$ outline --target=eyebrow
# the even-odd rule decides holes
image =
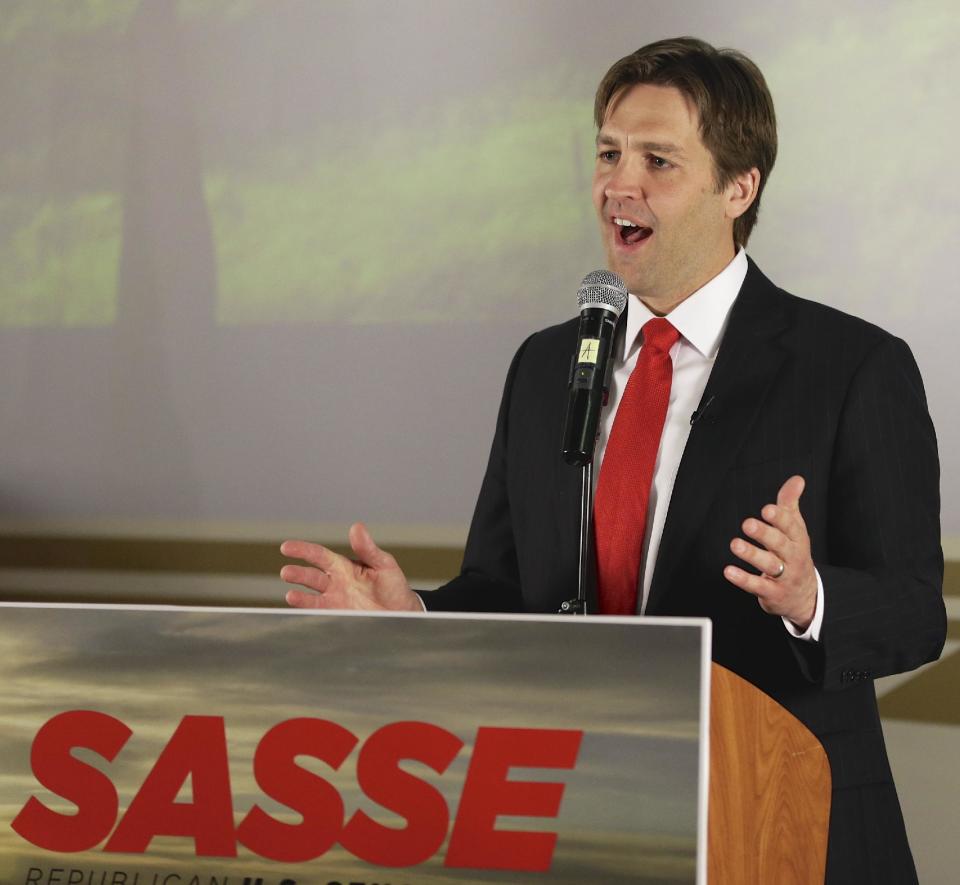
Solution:
[[[647,141],[639,143],[638,147],[642,150],[659,154],[670,154],[680,156],[685,156],[684,151],[677,145],[670,143]],[[596,145],[619,146],[619,141],[611,136],[603,133],[599,133],[596,139]]]

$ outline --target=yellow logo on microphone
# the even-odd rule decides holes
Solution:
[[[600,339],[582,339],[578,359],[578,364],[586,363],[595,365],[597,363]]]

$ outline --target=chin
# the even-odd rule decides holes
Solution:
[[[613,272],[618,274],[623,280],[629,293],[638,295],[646,290],[650,284],[648,276],[639,271],[636,267],[625,266],[621,263],[615,262],[608,262],[608,266]]]
[[[650,265],[650,256],[644,256],[643,260],[632,260],[622,255],[607,253],[607,267],[613,272],[618,274],[624,281],[629,292],[636,295],[650,288],[656,282],[651,280]]]

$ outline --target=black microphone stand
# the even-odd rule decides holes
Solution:
[[[586,596],[591,560],[590,547],[592,520],[592,499],[593,495],[592,476],[592,451],[588,460],[581,465],[581,478],[582,482],[581,495],[578,591],[577,598],[564,601],[559,610],[560,614],[583,615],[588,614]]]
[[[578,588],[577,597],[563,602],[558,613],[576,615],[588,615],[587,596],[592,560],[593,490],[593,464],[599,432],[598,425],[590,442],[583,438],[580,446],[567,446],[564,451],[564,458],[569,463],[581,466],[581,495],[579,549]],[[612,372],[612,360],[607,352],[604,370],[601,402],[600,409],[607,405]]]

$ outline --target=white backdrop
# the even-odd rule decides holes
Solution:
[[[777,103],[782,146],[749,252],[780,286],[874,320],[909,340],[923,371],[942,450],[945,536],[960,539],[960,434],[951,330],[960,318],[953,245],[960,230],[955,152],[960,15],[949,1],[864,4],[706,3],[528,0],[308,3],[289,0],[89,0],[67,4],[8,0],[0,13],[0,432],[0,520],[7,531],[54,527],[78,532],[273,537],[297,526],[322,536],[359,517],[380,526],[385,541],[455,542],[463,537],[483,470],[504,374],[513,350],[531,330],[573,316],[579,278],[602,263],[589,200],[593,88],[612,61],[652,39],[687,33],[747,51],[764,70]]]

